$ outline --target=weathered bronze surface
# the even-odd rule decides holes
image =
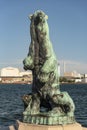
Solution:
[[[30,25],[31,43],[30,42],[29,52],[27,56],[23,62],[25,71],[26,70],[32,70],[33,76],[32,93],[27,95],[24,95],[23,100],[25,108],[25,110],[23,113],[23,122],[39,124],[55,125],[58,124],[66,124],[73,123],[75,122],[74,115],[75,106],[72,99],[71,98],[67,92],[61,92],[60,90],[59,81],[58,68],[58,64],[56,56],[53,50],[52,44],[50,40],[49,33],[49,29],[47,21],[48,17],[43,11],[37,11],[32,15],[30,15],[31,24]]]

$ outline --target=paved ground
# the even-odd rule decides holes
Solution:
[[[0,130],[16,130],[14,126],[9,126],[7,127],[0,127]]]
[[[14,126],[8,126],[6,127],[0,127],[0,130],[19,130]],[[87,130],[87,128],[83,127],[82,126],[82,130]]]

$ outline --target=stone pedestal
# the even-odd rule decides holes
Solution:
[[[45,112],[45,114],[41,113],[38,115],[24,115],[23,122],[25,123],[32,124],[45,125],[49,125],[47,126],[52,125],[60,125],[64,124],[62,125],[68,124],[72,124],[73,123],[74,124],[76,122],[74,116],[52,116],[48,115],[50,116],[46,115],[49,113],[46,114]]]
[[[17,130],[87,130],[87,128],[84,128],[78,123],[71,124],[67,125],[40,125],[32,124],[24,123],[17,121]]]

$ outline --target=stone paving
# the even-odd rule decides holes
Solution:
[[[0,130],[16,130],[14,126],[8,126],[6,127],[0,127]]]
[[[34,125],[30,125],[28,129],[26,126],[26,124],[21,123],[18,121],[16,125],[16,126],[11,125],[13,126],[9,126],[3,127],[5,126],[1,127],[0,126],[0,130],[34,130],[35,125],[34,127]],[[77,127],[75,128],[72,127],[69,129],[67,127],[65,128],[64,126],[63,130],[70,130],[70,129],[73,130],[73,129],[75,130],[79,129]],[[45,127],[42,126],[44,125],[40,126],[40,128],[39,129],[35,128],[35,130],[42,130],[44,128],[44,130],[45,130],[46,124]],[[80,130],[87,130],[87,128],[83,127],[79,127]],[[55,127],[59,130],[60,130],[60,129],[59,127],[55,126],[53,126],[54,128],[51,129],[54,130],[55,130]],[[19,127],[18,129],[18,125],[19,123]],[[63,129],[61,128],[61,130]],[[80,125],[80,124],[79,123],[79,125]],[[37,126],[38,128],[38,125]],[[42,128],[41,129],[41,127],[42,127]],[[46,130],[47,130],[47,129],[46,128]]]

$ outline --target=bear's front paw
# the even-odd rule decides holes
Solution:
[[[30,69],[31,71],[34,67],[33,60],[30,55],[29,57],[26,57],[23,61],[25,71],[26,70]]]
[[[56,65],[56,60],[53,60],[53,58],[48,58],[50,59],[46,60],[41,69],[41,72],[45,73],[49,73],[53,71],[54,71],[57,66]]]
[[[44,73],[49,73],[49,67],[45,66],[47,67],[43,66],[45,67],[42,67],[41,72]]]
[[[38,79],[42,82],[47,82],[49,79],[49,74],[45,73],[42,73],[42,72],[38,74]]]

